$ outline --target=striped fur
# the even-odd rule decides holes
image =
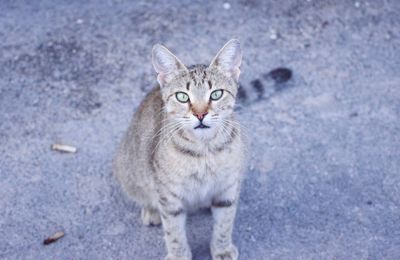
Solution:
[[[210,66],[198,65],[187,68],[184,64],[164,47],[158,45],[153,48],[153,64],[158,74],[159,85],[147,95],[134,115],[132,122],[118,150],[114,160],[114,174],[119,181],[124,191],[142,207],[141,217],[145,225],[156,225],[162,222],[168,254],[166,259],[191,259],[192,255],[186,238],[185,225],[187,212],[200,207],[211,207],[214,219],[214,229],[211,244],[212,259],[237,259],[238,251],[232,243],[231,236],[240,188],[241,176],[244,167],[245,149],[240,127],[234,118],[233,109],[238,88],[239,67],[241,59],[240,46],[236,40],[232,40],[217,54]],[[210,94],[217,89],[223,89],[223,96],[218,100],[210,100]],[[176,92],[185,92],[189,97],[189,103],[178,102]],[[198,129],[200,123],[205,125]],[[200,118],[199,113],[205,116]]]

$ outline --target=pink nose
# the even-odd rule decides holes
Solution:
[[[193,113],[201,122],[204,118],[208,113],[209,112],[207,112],[193,112]]]

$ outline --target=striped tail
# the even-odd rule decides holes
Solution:
[[[258,78],[250,82],[250,87],[245,87],[242,85],[239,86],[238,95],[238,109],[242,105],[250,104],[252,102],[268,98],[275,94],[284,90],[290,87],[289,81],[291,80],[292,76],[292,70],[282,67],[274,69]]]

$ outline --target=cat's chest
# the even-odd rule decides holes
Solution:
[[[237,139],[224,149],[213,149],[207,148],[203,150],[199,149],[189,150],[193,147],[175,147],[171,145],[169,152],[163,154],[164,158],[163,162],[166,163],[160,168],[167,169],[164,172],[169,175],[172,187],[183,200],[189,208],[205,207],[210,206],[212,200],[217,194],[221,194],[228,187],[238,180],[243,162],[243,155],[240,141]]]
[[[202,158],[202,160],[197,160],[186,167],[187,170],[185,176],[182,180],[181,194],[189,207],[206,207],[210,205],[213,197],[226,187],[231,182],[230,180],[232,176],[229,176],[229,168],[227,163],[222,161],[217,158]]]

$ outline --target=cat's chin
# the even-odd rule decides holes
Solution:
[[[197,139],[202,140],[208,140],[212,139],[216,136],[216,132],[214,127],[209,127],[207,128],[198,128],[190,130],[192,135]]]

